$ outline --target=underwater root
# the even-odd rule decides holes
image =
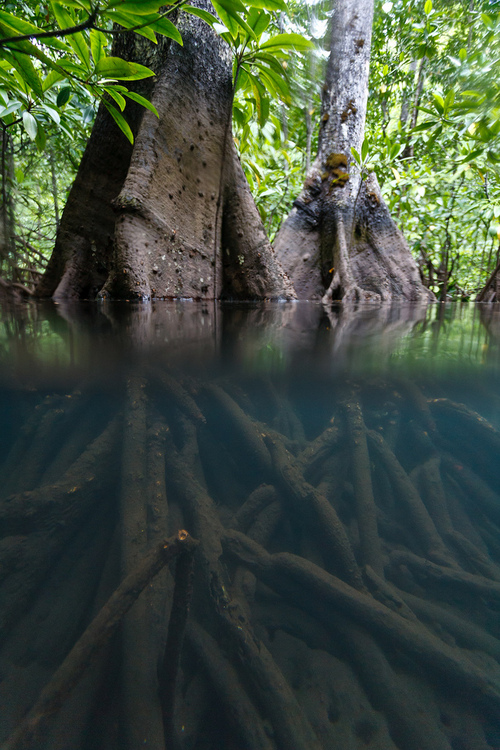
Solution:
[[[8,424],[13,446],[0,467],[0,479],[8,491],[0,502],[0,703],[6,708],[0,722],[1,750],[113,750],[146,744],[156,750],[191,750],[239,747],[248,750],[329,750],[335,747],[380,750],[494,750],[500,746],[500,482],[490,460],[500,445],[499,429],[465,402],[435,398],[431,388],[399,379],[371,381],[365,390],[351,380],[322,391],[323,412],[307,413],[294,388],[250,374],[240,384],[178,375],[161,361],[129,373],[117,387],[125,396],[125,406],[93,407],[92,391],[81,386],[69,395],[40,394],[37,408],[23,424]],[[464,436],[473,431],[485,449],[484,461],[464,450]]]

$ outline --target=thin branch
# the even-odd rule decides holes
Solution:
[[[0,40],[0,47],[15,43],[37,39],[66,37],[89,29],[93,29],[109,35],[134,32],[146,27],[167,16],[187,4],[187,0],[178,0],[172,6],[165,11],[161,13],[153,20],[149,20],[143,23],[127,29],[121,29],[115,30],[102,28],[95,25],[98,14],[97,9],[83,22],[74,26],[54,31],[45,31],[37,33],[8,37]]]
[[[75,34],[85,30],[93,28],[97,15],[97,11],[94,11],[85,21],[74,26],[59,30],[53,31],[44,31],[36,33],[9,37],[0,39],[0,47],[5,46],[11,43],[17,43],[23,41],[28,41],[34,39],[55,38],[59,38]]]

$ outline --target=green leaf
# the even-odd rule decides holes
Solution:
[[[44,94],[53,86],[57,83],[64,79],[65,75],[64,77],[58,70],[50,70],[50,71],[43,81],[42,84]]]
[[[369,151],[369,147],[368,140],[364,139],[361,150],[361,157],[363,164],[367,159],[367,158]]]
[[[444,110],[444,101],[442,97],[438,94],[433,93],[434,103],[435,108],[438,112],[439,114],[443,114]]]
[[[256,76],[247,70],[247,73],[255,100],[259,124],[262,127],[265,123],[269,115],[269,99],[267,98],[265,88]]]
[[[212,27],[218,20],[210,13],[202,9],[187,5],[183,9],[183,11],[191,14],[200,18]]]
[[[22,103],[18,101],[13,101],[4,107],[0,107],[0,119],[4,118],[12,113],[18,111],[22,107]]]
[[[248,118],[246,111],[242,109],[236,101],[233,104],[233,117],[235,121],[239,127],[243,127],[246,122],[247,122]]]
[[[26,111],[22,114],[23,125],[28,135],[31,140],[35,140],[37,135],[38,129],[37,121],[33,115],[30,112]]]
[[[270,51],[259,49],[256,55],[250,51],[247,59],[245,59],[247,56],[244,57],[244,61],[251,65],[254,58],[256,58],[259,62],[263,62],[275,71],[275,73],[280,77],[287,77],[286,71],[279,59]]]
[[[246,159],[246,163],[252,170],[257,177],[260,183],[262,180],[262,174],[258,167],[257,166],[252,160],[248,159]]]
[[[65,75],[65,77],[70,77],[70,73],[80,78],[85,79],[88,74],[88,70],[86,69],[84,65],[75,62],[70,58],[63,58],[59,60],[58,69],[62,71]]]
[[[90,53],[87,43],[83,34],[81,32],[72,34],[67,37],[68,42],[77,56],[86,68],[90,70]],[[61,30],[69,28],[75,25],[76,21],[64,7],[60,3],[55,0],[51,0],[51,5],[58,24]]]
[[[251,0],[247,3],[250,7],[280,12],[279,11],[287,12],[287,8],[286,3],[282,0]]]
[[[259,72],[259,78],[272,97],[282,100],[286,104],[290,104],[290,95],[288,87],[283,79],[277,78],[272,71],[267,68],[257,65]]]
[[[90,0],[65,0],[65,5],[67,6],[76,8],[80,10],[85,10],[89,15],[92,11],[92,5]]]
[[[103,88],[108,94],[118,105],[121,111],[123,111],[126,105],[126,101],[122,95],[119,92],[115,90],[113,86],[103,86]]]
[[[489,15],[485,13],[481,13],[481,19],[483,23],[486,27],[491,28],[493,24],[493,20],[492,19]]]
[[[127,12],[136,15],[149,15],[158,13],[161,6],[165,4],[164,0],[136,0],[135,2],[131,0],[119,0],[112,2],[108,5],[108,10],[115,9],[123,12]]]
[[[391,148],[389,154],[389,158],[392,162],[398,156],[401,151],[402,147],[400,143],[394,143]]]
[[[154,31],[162,35],[172,39],[177,42],[181,46],[183,46],[183,42],[182,37],[180,33],[176,27],[171,21],[166,18],[160,18],[160,19],[151,24],[150,28]]]
[[[222,0],[222,2],[218,2],[218,5],[225,9],[227,13],[231,15],[238,12],[241,13],[246,14],[247,10],[246,6],[239,0]]]
[[[439,121],[435,120],[429,120],[420,124],[413,128],[411,132],[414,133],[421,132],[429,129],[433,127],[438,124]]]
[[[61,124],[60,123],[60,115],[57,111],[48,105],[44,103],[43,102],[40,106],[48,115],[54,122],[57,125]]]
[[[247,72],[245,69],[245,66],[241,66],[239,71],[238,76],[236,83],[235,92],[241,90],[251,90],[250,80],[249,80]]]
[[[159,114],[155,106],[149,101],[144,97],[134,92],[128,91],[125,93],[124,91],[124,96],[134,101],[143,106],[154,114],[159,118]]]
[[[127,29],[135,28],[135,33],[147,38],[151,41],[156,44],[157,42],[156,36],[150,25],[144,26],[143,28],[137,29],[135,27],[139,26],[144,23],[144,17],[128,15],[113,11],[114,12],[107,15],[115,22]]]
[[[482,155],[484,151],[483,147],[474,150],[470,152],[463,157],[463,159],[459,160],[458,164],[467,163],[474,161],[477,157]]]
[[[353,147],[351,147],[351,153],[355,161],[358,165],[359,166],[361,166],[362,162],[361,156],[360,155],[358,151]]]
[[[17,35],[38,34],[41,30],[39,27],[5,11],[0,10],[0,20],[10,27],[12,31],[7,35],[11,36]],[[66,43],[64,41],[57,38],[50,38],[48,39],[44,39],[44,44],[53,48],[67,52],[68,48]]]
[[[432,0],[426,0],[424,7],[424,11],[426,15],[429,15],[431,13],[433,5]]]
[[[81,116],[83,124],[86,125],[91,124],[94,119],[95,114],[94,109],[92,105],[89,105],[83,109]]]
[[[59,92],[57,96],[56,102],[58,107],[63,107],[68,101],[70,97],[72,90],[69,86],[62,88]]]
[[[264,11],[254,7],[248,15],[247,20],[249,25],[254,31],[258,39],[270,24],[271,16]]]
[[[299,51],[303,51],[308,50],[314,47],[312,42],[299,34],[293,33],[283,33],[272,37],[261,45],[261,49],[295,49]]]
[[[447,94],[444,101],[444,114],[446,117],[448,113],[454,102],[455,98],[455,93],[453,89],[451,89]]]
[[[35,143],[39,152],[43,152],[45,148],[46,144],[46,133],[44,128],[40,127],[37,131],[37,134],[35,139]]]
[[[461,62],[464,62],[467,58],[467,51],[465,48],[461,48],[459,52],[459,58]]]
[[[244,30],[249,38],[256,39],[255,33],[241,15],[234,11],[233,0],[225,0],[215,2],[215,0],[211,3],[223,23],[229,31],[233,39],[237,38],[239,33]],[[247,12],[246,11],[243,5],[243,12]]]
[[[145,66],[136,63],[128,62],[118,57],[105,57],[100,59],[96,66],[96,71],[98,75],[104,78],[108,78],[120,80],[138,80],[154,76],[154,72]]]
[[[105,51],[107,44],[107,38],[102,32],[92,29],[90,32],[90,39],[91,53],[95,64],[97,64],[101,58],[105,56]]]
[[[13,51],[4,50],[2,54],[5,59],[10,61],[12,65],[18,72],[24,81],[33,91],[38,97],[43,97],[43,92],[42,85],[39,77],[30,59],[27,55]]]
[[[130,142],[132,145],[134,141],[133,134],[127,122],[123,116],[115,107],[105,100],[103,100],[104,105],[118,126]]]
[[[254,64],[259,70],[261,75],[267,76],[270,80],[271,84],[271,92],[280,98],[286,103],[290,103],[290,93],[288,83],[285,72],[278,63],[279,72],[272,66],[268,65],[267,59],[263,60],[258,56]]]
[[[383,68],[382,73],[383,76],[387,76],[389,72],[389,67],[386,63]]]

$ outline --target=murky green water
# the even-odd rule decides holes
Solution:
[[[2,312],[0,333],[0,740],[13,747],[81,750],[131,748],[314,750],[322,749],[477,750],[500,748],[500,447],[499,314],[496,308],[464,306],[326,312],[320,305],[286,304],[208,306],[185,302],[134,306],[122,304],[47,305]],[[109,598],[127,575],[135,575],[149,553],[183,528],[198,541],[190,586],[185,552],[153,578],[142,578],[144,590],[132,607],[116,616],[107,639],[92,630],[94,617],[110,615]],[[75,659],[90,641],[92,660]],[[191,608],[184,628],[185,603]]]

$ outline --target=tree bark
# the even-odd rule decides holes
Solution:
[[[241,298],[294,297],[291,285],[273,254],[247,186],[232,143],[231,119],[232,101],[231,57],[227,46],[206,23],[191,15],[182,14],[177,23],[183,38],[183,47],[165,39],[153,53],[150,44],[136,41],[120,54],[149,65],[157,73],[155,79],[146,79],[140,92],[151,97],[160,117],[129,104],[124,114],[132,113],[131,127],[136,137],[132,148],[102,106],[65,210],[50,264],[38,288],[38,295],[59,298],[95,297],[120,299],[179,298],[213,299],[221,296]],[[199,7],[212,8],[206,0],[200,0]]]
[[[324,88],[317,157],[289,216],[279,232],[275,245],[278,258],[292,279],[298,298],[352,301],[427,301],[432,295],[421,285],[417,267],[402,234],[397,228],[382,198],[375,175],[371,173],[367,179],[351,166],[351,146],[361,153],[367,104],[369,62],[373,13],[373,0],[341,0],[335,3],[331,26],[331,49]]]

